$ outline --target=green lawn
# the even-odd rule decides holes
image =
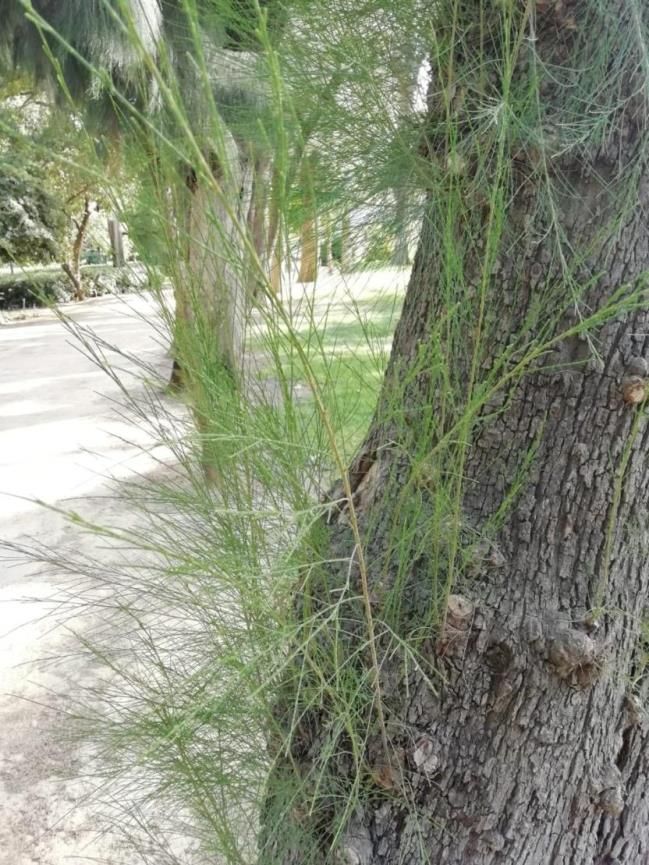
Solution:
[[[373,296],[349,303],[332,305],[325,313],[316,315],[317,322],[298,327],[294,332],[294,337],[308,357],[310,370],[318,385],[336,435],[337,445],[346,459],[350,458],[362,440],[373,415],[378,393],[389,355],[391,339],[400,311],[402,295],[393,293]],[[314,434],[324,436],[315,401],[307,385],[305,372],[295,349],[285,347],[277,354],[283,373],[294,385],[298,385],[299,400],[297,404],[300,418]],[[269,365],[264,372],[270,378],[278,377],[276,368]]]

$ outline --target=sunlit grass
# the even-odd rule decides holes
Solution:
[[[335,430],[337,443],[346,459],[350,458],[360,444],[369,426],[375,408],[382,379],[387,365],[393,333],[399,316],[403,292],[379,292],[368,297],[332,305],[327,309],[326,318],[316,326],[311,322],[294,330],[292,339],[299,341],[309,358],[310,370],[321,387],[324,400]],[[304,381],[293,376],[294,393],[297,398],[297,414],[305,429],[318,422],[318,413],[313,395]],[[262,375],[268,379],[276,376],[278,360],[283,369],[291,368],[294,352],[290,346],[271,362],[262,367]],[[252,341],[252,349],[263,350],[263,340],[258,338]]]

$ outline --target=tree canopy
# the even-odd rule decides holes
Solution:
[[[21,264],[56,260],[61,252],[68,221],[59,201],[47,191],[41,178],[22,166],[17,166],[0,157],[0,262]]]

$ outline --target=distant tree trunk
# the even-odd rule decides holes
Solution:
[[[267,258],[269,262],[269,277],[271,290],[277,295],[281,295],[281,291],[283,252],[283,238],[281,230],[280,219],[281,208],[279,199],[282,195],[284,178],[280,176],[276,166],[274,166],[270,178],[268,202],[268,220],[265,244]]]
[[[186,173],[183,213],[186,256],[183,279],[176,279],[174,287],[176,310],[175,318],[174,355],[171,383],[188,389],[202,443],[204,468],[209,479],[218,480],[222,456],[216,443],[219,415],[228,410],[228,403],[247,384],[244,346],[246,326],[252,302],[250,287],[250,257],[241,232],[246,232],[252,184],[252,169],[231,137],[226,150],[227,165],[222,165],[215,153],[208,156],[214,180],[200,176],[191,166]]]
[[[258,258],[258,262],[265,273],[269,273],[272,247],[267,244],[267,214],[269,207],[269,160],[265,155],[251,154],[252,173],[250,199],[247,220],[251,242]],[[254,266],[250,275],[250,292],[253,297],[259,295],[259,283],[261,275]]]
[[[330,275],[334,273],[333,242],[333,225],[329,223],[325,233],[324,246],[324,259],[323,263],[327,266],[327,270]]]
[[[185,173],[185,194],[181,195],[178,215],[185,237],[187,264],[182,278],[173,280],[176,315],[174,343],[181,339],[186,345],[189,341],[181,333],[190,333],[189,345],[196,340],[196,329],[199,318],[203,320],[201,340],[213,340],[212,350],[230,372],[234,383],[243,384],[245,376],[245,328],[251,307],[258,297],[262,271],[269,268],[270,253],[267,247],[266,218],[268,191],[268,166],[266,158],[240,149],[231,137],[228,147],[230,165],[223,171],[214,161],[215,180],[222,187],[223,195],[219,196],[206,179],[202,179],[189,167]],[[175,348],[170,383],[173,388],[183,388],[184,349]],[[247,238],[257,258],[256,262],[242,233],[247,233]]]
[[[317,236],[315,219],[308,217],[303,221],[300,231],[300,248],[301,252],[299,273],[298,280],[303,283],[315,281],[317,276]]]
[[[125,259],[123,239],[123,234],[120,220],[114,216],[107,219],[107,225],[111,249],[113,267],[123,267],[125,264]]]
[[[69,262],[63,262],[62,267],[73,285],[73,298],[78,301],[85,299],[85,289],[82,282],[81,265],[81,258],[84,241],[92,211],[89,198],[85,198],[84,203],[84,209],[80,220],[73,219],[73,223],[75,227],[75,232]]]
[[[282,259],[277,245],[271,257],[270,276],[270,286],[275,295],[281,295],[282,283],[281,275],[282,271]]]
[[[538,2],[533,39],[523,39],[511,104],[538,85],[559,131],[567,87],[592,86],[596,110],[611,110],[608,139],[597,136],[570,148],[554,141],[540,155],[536,128],[510,140],[503,184],[494,169],[487,182],[503,192],[500,204],[477,192],[479,160],[459,179],[449,153],[448,185],[441,201],[431,197],[376,417],[349,475],[354,510],[343,486],[331,491],[329,517],[319,536],[316,566],[304,576],[296,604],[298,615],[331,617],[333,604],[343,605],[339,618],[300,645],[295,679],[289,676],[277,708],[277,724],[290,742],[289,758],[278,746],[263,825],[260,862],[287,865],[341,861],[355,865],[604,865],[649,863],[649,685],[646,625],[649,613],[648,309],[646,288],[624,311],[592,326],[590,347],[579,321],[644,285],[649,267],[649,161],[646,150],[647,92],[638,89],[640,8],[623,1],[612,18],[604,4],[583,0],[563,6]],[[485,50],[502,51],[500,25],[475,29],[480,4],[462,3],[456,18],[438,19],[440,41],[452,19],[457,47],[455,75],[481,73]],[[554,339],[553,346],[518,376],[512,372],[530,347]],[[444,80],[431,85],[431,122],[443,115]],[[449,281],[458,273],[452,302],[464,316],[458,329],[449,325]],[[590,48],[603,45],[597,80],[578,77],[592,73]],[[471,419],[469,406],[500,379],[502,383]],[[629,50],[621,79],[614,31]],[[543,60],[541,82],[528,78],[532,55]],[[450,235],[456,270],[445,271]],[[372,661],[368,607],[372,614],[376,667]],[[529,35],[529,22],[520,6],[520,33]],[[621,83],[611,103],[609,74]],[[576,274],[585,292],[572,296]]]
[[[195,302],[191,313],[195,323],[203,316],[201,339],[210,346],[214,357],[238,381],[243,381],[243,347],[246,316],[250,305],[243,276],[239,270],[242,256],[238,248],[240,241],[221,197],[211,189],[207,183],[200,183],[192,191],[188,214],[188,259],[189,297]]]
[[[353,263],[353,253],[351,239],[351,220],[349,212],[347,210],[343,215],[341,223],[341,236],[340,259],[340,264],[341,272],[345,273],[351,270]]]
[[[299,166],[301,195],[302,195],[303,216],[300,228],[300,262],[298,280],[303,283],[315,281],[317,277],[318,263],[318,227],[316,219],[317,205],[315,189],[315,182],[318,160],[318,154],[314,151],[305,151],[302,155]]]
[[[236,379],[243,373],[242,349],[244,314],[243,248],[231,215],[245,222],[249,201],[249,189],[241,190],[238,184],[244,172],[233,140],[228,152],[229,165],[222,169],[215,155],[208,157],[213,171],[213,179],[201,176],[192,166],[183,166],[184,188],[178,194],[175,207],[185,252],[184,266],[174,284],[176,319],[177,367],[182,367],[194,351],[202,352],[208,349],[211,356],[226,367]]]
[[[336,226],[336,218],[332,215],[328,215],[322,219],[321,240],[318,256],[319,263],[327,267],[327,272],[333,275],[335,262],[334,255],[334,234]]]

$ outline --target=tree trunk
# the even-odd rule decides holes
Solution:
[[[301,252],[299,273],[298,280],[303,283],[315,281],[317,276],[317,239],[316,224],[314,218],[307,218],[302,222],[300,233],[300,246]]]
[[[269,273],[270,288],[276,295],[281,296],[282,288],[282,268],[284,257],[284,240],[281,222],[281,209],[280,202],[283,198],[284,178],[275,165],[271,172],[268,194],[268,209],[267,226],[265,242],[266,258],[270,262]]]
[[[270,287],[274,294],[281,297],[282,289],[282,258],[278,249],[279,242],[271,256],[270,275]]]
[[[118,218],[114,217],[110,217],[107,221],[107,226],[111,248],[113,267],[123,267],[125,263],[123,236],[121,224]]]
[[[448,149],[451,137],[425,140],[427,158],[446,165],[445,194],[431,196],[384,386],[371,430],[345,481],[330,493],[328,525],[320,527],[316,566],[305,574],[296,605],[305,637],[278,699],[271,774],[261,837],[262,863],[345,862],[351,865],[550,865],[641,865],[649,860],[647,619],[649,615],[648,424],[649,311],[643,281],[649,268],[649,158],[646,151],[647,90],[639,86],[642,21],[634,3],[620,3],[613,21],[601,3],[585,1],[562,4],[537,3],[535,16],[517,10],[506,44],[519,46],[506,92],[518,111],[534,86],[544,97],[525,122],[481,142],[480,160]],[[478,4],[464,3],[438,25],[459,32],[452,80],[467,74],[466,96],[454,120],[468,147],[484,87],[506,86],[499,80],[471,82],[485,70],[475,57],[502,57],[505,23],[477,33]],[[590,94],[593,114],[608,112],[607,135],[564,141],[575,92]],[[611,28],[619,29],[628,69],[613,97],[609,76],[617,76],[618,50]],[[430,95],[431,127],[445,106],[444,80],[435,80]],[[592,44],[606,45],[594,80],[589,50]]]
[[[203,359],[216,363],[228,372],[228,380],[238,387],[244,385],[246,369],[244,346],[246,326],[259,275],[247,244],[259,254],[258,242],[263,243],[263,188],[258,184],[256,201],[252,201],[255,167],[231,135],[224,144],[223,166],[215,153],[208,154],[214,181],[197,173],[192,167],[185,167],[183,174],[183,189],[177,198],[176,207],[180,229],[184,235],[185,263],[174,281],[175,314],[174,355],[171,384],[179,385],[185,377],[182,369],[191,368],[200,370]]]
[[[70,280],[73,286],[73,296],[75,300],[80,301],[85,299],[85,290],[82,282],[81,269],[81,256],[85,237],[91,214],[91,208],[89,199],[85,197],[84,204],[84,210],[80,220],[74,220],[75,229],[76,229],[70,256],[70,261],[62,263],[62,268]]]
[[[334,272],[333,241],[333,224],[329,222],[326,230],[324,242],[324,258],[323,262],[327,267],[327,271],[331,276]]]
[[[186,171],[183,209],[186,257],[183,276],[174,283],[175,306],[174,361],[171,377],[171,385],[186,388],[191,399],[201,440],[203,466],[208,477],[213,480],[219,478],[221,462],[228,459],[218,444],[219,417],[229,410],[229,403],[246,384],[246,368],[244,351],[245,331],[251,304],[250,280],[251,262],[245,241],[250,203],[252,170],[231,137],[221,161],[213,153],[208,156],[214,178],[199,176],[191,167]]]
[[[300,264],[298,277],[299,283],[313,282],[317,279],[318,263],[318,227],[316,219],[317,210],[316,189],[316,179],[318,163],[318,154],[314,151],[305,151],[302,155],[299,166],[303,213],[300,229]]]
[[[271,266],[272,247],[267,246],[267,215],[269,207],[269,186],[270,162],[267,156],[252,153],[250,157],[252,168],[250,199],[247,217],[247,223],[250,235],[250,240],[264,271],[270,275]],[[260,275],[254,266],[251,270],[249,292],[251,297],[257,297],[259,293],[259,283]]]

